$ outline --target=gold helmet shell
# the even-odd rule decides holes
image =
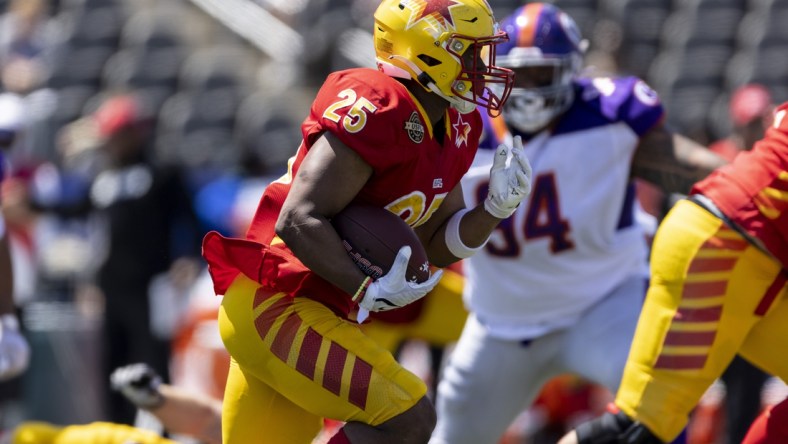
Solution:
[[[485,107],[491,112],[499,111],[511,89],[513,75],[510,70],[495,66],[495,46],[508,40],[506,34],[499,30],[489,4],[484,0],[383,0],[375,12],[374,42],[378,67],[383,72],[394,77],[409,78],[416,80],[425,88],[440,95],[462,112],[469,112],[477,106]]]

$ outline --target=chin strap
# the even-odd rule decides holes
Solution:
[[[416,75],[416,81],[430,91],[438,95],[449,102],[450,106],[463,114],[467,114],[473,111],[477,107],[474,103],[455,96],[449,96],[443,93],[436,85],[434,79],[412,62],[403,56],[393,55],[389,59],[395,59],[408,66]],[[378,59],[378,65],[381,72],[392,77],[410,79],[411,75],[407,71],[392,64]]]
[[[391,77],[398,78],[410,79],[412,75],[405,70],[383,60],[377,58],[377,65],[379,70],[383,73]]]
[[[473,111],[477,106],[472,102],[468,101],[456,96],[448,96],[441,91],[435,84],[436,83],[432,82],[428,84],[429,90],[438,95],[444,99],[449,102],[450,106],[455,109],[462,114],[467,114]]]

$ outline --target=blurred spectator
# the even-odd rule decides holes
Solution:
[[[33,60],[18,57],[5,61],[2,66],[2,80],[3,88],[10,92],[13,92],[24,96],[39,88],[45,76],[43,65]]]
[[[178,300],[196,275],[201,233],[194,215],[191,199],[184,185],[181,172],[177,167],[157,165],[150,157],[151,122],[135,94],[117,94],[104,99],[94,113],[76,122],[61,139],[65,164],[76,169],[65,173],[76,173],[91,181],[81,198],[63,196],[65,200],[50,202],[40,199],[44,208],[66,217],[80,215],[98,219],[103,236],[99,251],[93,253],[98,259],[95,282],[104,300],[103,339],[103,373],[107,379],[113,369],[131,362],[146,362],[167,379],[169,374],[170,339],[179,306]],[[136,411],[119,396],[107,391],[109,420],[131,424]],[[99,158],[84,165],[80,158],[90,151]]]
[[[740,87],[733,92],[729,104],[729,113],[732,126],[732,132],[729,136],[710,145],[710,149],[730,162],[740,151],[749,150],[757,140],[763,137],[765,129],[769,126],[774,104],[770,93],[764,86],[757,84],[747,84]]]
[[[10,93],[4,93],[0,95],[0,149],[5,150],[9,149],[13,146],[15,141],[19,134],[18,133],[22,126],[23,118],[21,99],[16,94]]]
[[[14,279],[9,237],[4,217],[0,213],[0,381],[6,381],[17,376],[26,370],[29,364],[30,350],[28,342],[21,333],[14,298]],[[2,153],[11,147],[21,127],[22,116],[19,98],[12,94],[5,93],[0,96],[0,182],[3,181],[6,164]],[[16,395],[15,386],[0,385],[0,403],[4,404],[7,399]],[[4,410],[4,406],[0,404],[0,412]]]
[[[13,300],[17,306],[31,297],[33,290],[32,277],[34,264],[29,256],[30,252],[31,235],[30,230],[33,223],[34,216],[28,205],[26,181],[30,173],[18,165],[11,164],[5,165],[2,160],[24,135],[24,106],[20,97],[12,93],[1,93],[0,98],[0,152],[0,178],[2,185],[0,192],[0,201],[1,205],[0,222],[4,222],[5,235],[9,244],[13,265],[13,278],[8,283],[13,282]],[[0,227],[0,238],[4,230]]]
[[[0,17],[0,61],[6,63],[10,60],[15,58],[34,59],[41,56],[51,45],[51,30],[47,0],[12,0],[8,6],[7,12]]]
[[[189,263],[175,260],[180,257],[196,257],[199,252],[199,234],[189,198],[178,171],[157,166],[148,159],[146,149],[149,127],[134,96],[120,95],[107,99],[94,114],[99,136],[104,140],[100,147],[107,166],[95,178],[90,191],[91,204],[105,219],[108,235],[106,256],[97,273],[97,283],[105,297],[105,369],[107,378],[113,369],[131,362],[147,362],[168,380],[169,338],[155,336],[150,316],[155,295],[149,295],[149,288],[156,276],[171,270],[175,287],[184,287],[177,279],[183,277],[188,281]],[[117,422],[132,423],[135,411],[116,394],[109,401],[110,418]],[[178,240],[176,233],[186,236]]]
[[[20,134],[12,141],[13,148],[9,147],[9,157],[14,165],[21,166],[28,163],[32,159],[31,148],[40,135],[32,128],[36,119],[35,102],[39,101],[33,93],[40,85],[43,77],[42,65],[24,58],[16,58],[1,62],[0,67],[0,86],[9,96],[13,96],[19,110],[20,117],[18,123]],[[0,31],[3,26],[0,22]]]
[[[4,90],[18,94],[24,100],[25,116],[22,126],[29,128],[35,119],[31,114],[33,105],[31,102],[41,101],[28,96],[40,88],[46,76],[49,55],[54,47],[57,33],[49,14],[50,0],[11,0],[6,11],[0,18],[0,77]],[[39,137],[38,132],[28,131],[29,136],[23,145],[18,143],[13,156],[25,159],[30,157],[30,147]]]

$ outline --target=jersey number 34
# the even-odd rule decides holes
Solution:
[[[542,238],[550,239],[550,248],[553,253],[558,253],[573,248],[574,244],[570,236],[571,226],[568,220],[561,214],[556,183],[554,173],[543,173],[535,179],[531,194],[528,200],[522,231],[525,241],[531,241]],[[491,255],[509,257],[514,257],[520,254],[520,244],[517,238],[515,220],[517,212],[511,217],[502,221],[496,228],[500,236],[494,243],[492,238],[485,247]],[[486,198],[489,182],[483,182],[478,187],[475,194],[478,203]]]

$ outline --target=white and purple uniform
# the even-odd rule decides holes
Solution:
[[[545,131],[524,142],[524,150],[533,168],[532,193],[512,217],[500,224],[483,251],[465,261],[466,282],[465,299],[468,306],[497,336],[509,339],[532,338],[572,324],[590,307],[600,300],[624,279],[645,269],[647,254],[640,226],[634,222],[634,187],[630,179],[630,162],[641,136],[662,119],[663,111],[657,99],[643,83],[632,77],[615,80],[604,78],[579,80],[574,103],[551,133]],[[499,122],[489,122],[473,167],[462,181],[467,204],[472,206],[485,196],[492,156],[497,146],[513,135],[496,131]]]
[[[635,221],[636,198],[630,175],[632,157],[643,135],[662,121],[664,112],[657,95],[642,81],[633,77],[576,79],[574,101],[552,129],[528,137],[523,134],[524,150],[533,167],[532,192],[511,217],[500,224],[483,250],[464,261],[465,283],[464,300],[471,314],[443,377],[438,394],[438,424],[430,444],[493,443],[522,409],[531,403],[547,380],[562,373],[575,373],[605,385],[612,391],[617,388],[644,295],[647,273],[647,251],[642,228]],[[462,182],[467,206],[472,207],[485,197],[495,148],[519,133],[506,128],[502,118],[489,119],[473,166]]]

